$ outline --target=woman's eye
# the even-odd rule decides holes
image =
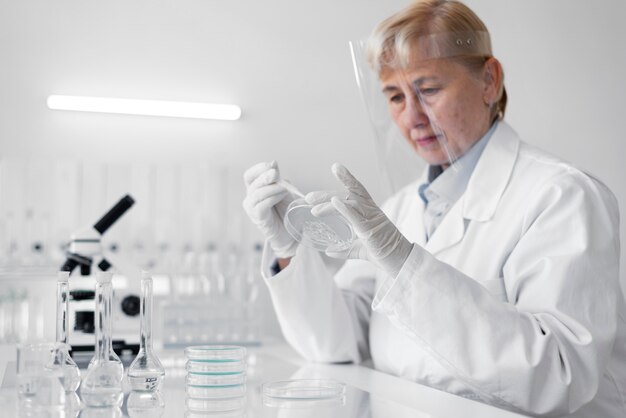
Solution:
[[[391,96],[388,98],[389,102],[397,104],[402,102],[403,100],[403,95],[399,94]]]
[[[441,89],[434,87],[430,87],[432,88],[423,88],[419,89],[419,93],[423,95],[430,96],[436,94]]]

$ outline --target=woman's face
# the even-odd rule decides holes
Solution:
[[[413,149],[430,165],[449,166],[450,156],[458,158],[485,134],[490,125],[491,118],[490,107],[485,103],[491,103],[489,80],[484,74],[473,74],[465,67],[454,61],[446,59],[431,59],[414,66],[407,70],[386,70],[381,73],[381,83],[392,118]],[[449,149],[451,155],[445,150],[444,142]]]

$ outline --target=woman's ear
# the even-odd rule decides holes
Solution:
[[[484,95],[483,99],[486,105],[492,105],[500,99],[503,83],[503,71],[500,63],[495,57],[489,57],[485,63],[483,72],[484,90]]]

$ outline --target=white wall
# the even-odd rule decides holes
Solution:
[[[228,166],[232,176],[232,213],[239,213],[243,189],[237,175],[255,161],[277,159],[285,175],[305,190],[335,186],[327,167],[339,160],[352,169],[375,194],[380,193],[368,125],[354,82],[347,41],[365,36],[376,22],[409,2],[405,0],[361,0],[301,2],[283,0],[218,2],[209,0],[61,1],[29,0],[0,0],[0,157],[31,156],[111,163],[150,162],[196,163],[205,162]],[[626,127],[622,102],[626,94],[626,55],[624,51],[626,4],[623,0],[511,0],[507,1],[467,0],[492,31],[494,50],[504,65],[510,101],[507,119],[529,143],[536,144],[578,165],[605,181],[615,192],[622,208],[626,206],[626,168],[622,161],[626,148],[621,136]],[[243,118],[235,123],[56,112],[46,109],[45,98],[51,93],[234,103],[243,107]],[[622,240],[626,240],[626,228],[622,226]]]

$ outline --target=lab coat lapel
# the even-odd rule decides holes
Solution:
[[[413,204],[415,208],[412,212],[420,215],[406,218],[407,225],[405,225],[405,229],[408,233],[407,238],[412,242],[424,247],[426,243],[426,234],[423,217],[425,208],[424,203],[418,195],[416,190]],[[428,168],[427,166],[415,187],[415,191],[420,184],[424,184],[428,178]]]
[[[486,222],[492,219],[499,203],[509,182],[518,153],[520,144],[519,136],[507,123],[501,121],[480,158],[470,179],[465,193],[460,200],[462,204],[462,217],[473,221]]]
[[[501,121],[482,154],[472,174],[465,192],[449,211],[425,246],[428,251],[434,255],[456,244],[461,241],[471,221],[486,222],[492,219],[499,202],[509,181],[519,148],[519,138],[513,129],[503,121]]]
[[[435,255],[459,242],[463,238],[465,231],[464,221],[462,215],[460,201],[459,199],[445,216],[441,223],[437,228],[426,244],[424,248],[432,254]]]
[[[427,181],[427,168],[420,178],[415,182],[406,187],[396,195],[397,201],[387,202],[382,206],[383,210],[389,218],[409,241],[417,244],[423,247],[425,246],[426,236],[423,219],[424,207],[424,203],[419,196],[417,191],[419,186]]]

